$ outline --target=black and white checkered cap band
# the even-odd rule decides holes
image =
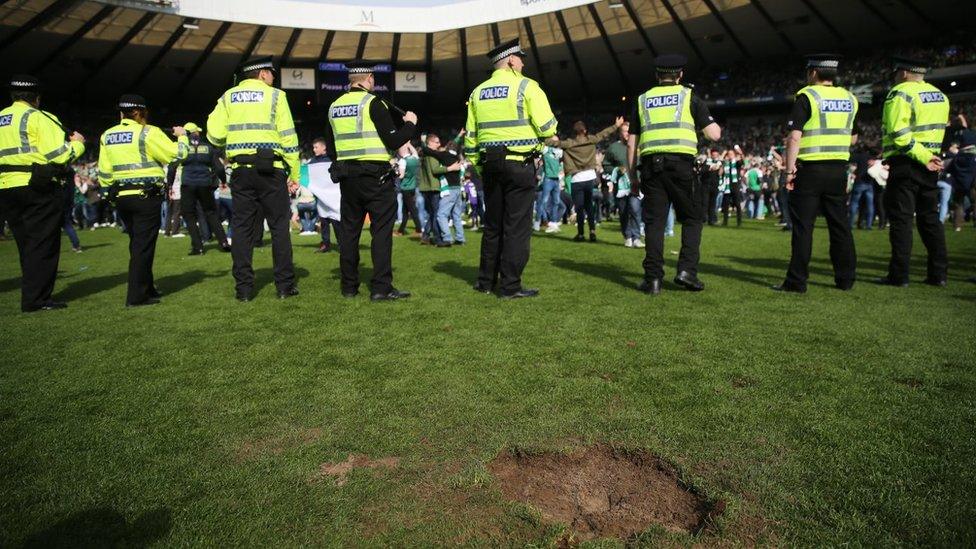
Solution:
[[[927,67],[906,65],[905,65],[899,65],[895,68],[905,70],[912,73],[919,74],[925,74],[929,71]]]
[[[145,109],[146,105],[138,103],[130,102],[120,102],[118,105],[119,108],[124,109],[140,108]]]
[[[10,82],[10,86],[16,88],[34,88],[39,87],[37,83],[29,81],[14,80]]]
[[[837,69],[839,66],[839,61],[835,60],[810,60],[807,64],[808,69],[809,68]]]
[[[519,54],[523,51],[520,45],[516,45],[512,47],[507,49],[506,49],[492,57],[491,62],[496,63],[514,54]]]
[[[360,67],[356,68],[352,68],[348,69],[348,74],[368,74],[374,72],[374,68],[370,67]]]
[[[676,74],[682,71],[684,67],[656,67],[656,72],[661,73],[672,74]]]
[[[274,65],[270,62],[262,62],[253,64],[250,65],[246,65],[241,68],[241,73],[245,73],[257,70],[263,69],[274,70]]]

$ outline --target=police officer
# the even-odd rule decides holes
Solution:
[[[526,53],[516,39],[500,44],[487,54],[495,69],[490,78],[475,88],[469,98],[468,105],[464,151],[467,158],[481,169],[485,196],[485,213],[479,273],[474,290],[488,294],[497,288],[501,298],[508,299],[535,297],[539,291],[522,287],[521,275],[529,259],[529,242],[532,231],[532,217],[536,194],[535,159],[540,156],[543,142],[546,138],[555,138],[557,123],[546,95],[535,81],[522,75]]]
[[[178,167],[182,166],[181,179],[181,203],[180,208],[187,225],[191,239],[191,256],[202,255],[204,251],[197,211],[198,203],[208,227],[217,238],[221,251],[230,252],[231,248],[227,241],[226,234],[217,215],[217,209],[214,193],[218,181],[226,183],[226,173],[220,159],[219,151],[201,139],[201,128],[191,121],[184,125],[189,141],[189,154],[180,164],[171,164],[168,176],[168,183],[172,184]]]
[[[397,204],[391,160],[395,151],[408,142],[414,134],[417,118],[413,112],[404,112],[404,123],[399,129],[395,127],[387,104],[372,94],[375,83],[373,64],[357,61],[348,64],[350,89],[330,105],[328,114],[329,124],[326,135],[328,149],[335,152],[336,160],[330,170],[334,179],[339,181],[341,194],[340,211],[341,222],[340,247],[341,292],[344,297],[351,298],[358,295],[360,254],[359,243],[366,213],[370,215],[371,253],[374,268],[370,286],[371,301],[386,301],[407,298],[411,294],[394,288],[391,263],[393,226],[395,222]]]
[[[664,272],[663,250],[665,226],[670,204],[674,206],[678,220],[682,222],[682,241],[675,283],[691,291],[701,291],[705,286],[697,277],[704,205],[702,196],[705,192],[695,171],[698,138],[696,130],[700,130],[709,140],[716,141],[721,137],[721,129],[711,116],[706,104],[691,89],[680,84],[686,59],[683,55],[661,55],[655,60],[658,85],[639,96],[631,121],[631,135],[628,148],[629,165],[633,167],[639,156],[641,187],[633,186],[632,193],[644,192],[643,211],[646,228],[646,252],[643,264],[645,275],[637,290],[652,295],[660,294]]]
[[[236,283],[236,298],[242,302],[252,301],[254,292],[253,251],[255,244],[256,223],[265,217],[271,230],[274,276],[278,298],[282,300],[299,294],[295,278],[289,229],[291,217],[288,186],[300,179],[299,146],[291,112],[284,92],[272,86],[276,70],[271,56],[250,59],[239,67],[240,83],[225,92],[218,101],[207,122],[207,138],[213,145],[224,148],[232,169],[231,180],[233,207],[233,237],[232,244],[233,272]]]
[[[184,159],[188,152],[188,141],[184,129],[179,126],[171,128],[178,141],[173,142],[161,129],[148,123],[148,109],[143,97],[127,93],[118,100],[121,122],[107,130],[101,135],[98,165],[98,176],[100,184],[109,188],[109,196],[115,203],[130,239],[129,251],[130,255],[126,307],[133,307],[158,304],[161,294],[154,284],[152,268],[161,221],[160,210],[165,191],[166,165]]]
[[[859,104],[851,92],[833,84],[838,72],[840,56],[828,54],[807,57],[807,86],[798,91],[789,123],[786,149],[787,189],[789,193],[789,214],[792,224],[792,254],[785,281],[771,288],[776,291],[805,293],[807,289],[808,270],[813,242],[813,231],[817,216],[822,211],[826,220],[829,233],[830,255],[834,271],[835,286],[842,290],[851,290],[855,279],[856,253],[847,213],[847,173],[850,157],[850,147],[858,139],[854,124]]]
[[[887,275],[879,280],[881,284],[904,287],[909,284],[909,264],[913,241],[912,230],[913,214],[920,235],[928,253],[926,284],[942,287],[946,286],[948,261],[943,225],[938,214],[939,193],[937,183],[938,174],[943,166],[940,154],[950,109],[948,98],[936,87],[923,80],[929,67],[923,62],[898,57],[895,61],[895,85],[887,95],[883,112],[883,156],[890,169],[883,201],[890,224],[889,234],[891,256]]]
[[[77,132],[72,132],[69,143],[65,141],[65,131],[56,117],[39,109],[41,88],[37,78],[27,75],[14,75],[10,82],[12,104],[0,112],[0,219],[7,219],[18,248],[22,273],[22,288],[21,311],[28,312],[66,308],[66,303],[52,301],[52,296],[58,265],[61,240],[61,228],[64,223],[62,188],[66,165],[84,153],[84,138]]]

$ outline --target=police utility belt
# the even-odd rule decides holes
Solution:
[[[0,173],[30,173],[31,175],[27,185],[37,191],[44,192],[51,192],[64,185],[72,170],[67,165],[61,164],[35,164],[27,166],[7,165],[0,165]]]
[[[541,150],[535,150],[526,152],[522,151],[515,151],[506,147],[490,147],[485,149],[481,152],[480,163],[483,166],[501,163],[508,161],[522,162],[527,163],[541,157]]]
[[[153,177],[148,177],[122,182],[114,183],[109,187],[108,194],[109,202],[113,203],[120,197],[136,196],[147,199],[156,198],[162,198],[164,195],[164,184],[161,179]]]
[[[336,161],[332,163],[329,170],[331,176],[334,181],[340,181],[352,177],[363,177],[378,178],[382,184],[395,181],[396,177],[396,171],[388,162],[370,161],[344,160],[346,161]]]
[[[285,169],[274,166],[276,162],[284,163],[284,158],[278,153],[271,149],[263,148],[258,150],[253,154],[243,154],[235,156],[229,160],[240,167],[247,167],[255,169],[261,175],[267,176],[274,175],[276,169],[281,170]]]
[[[649,153],[641,156],[641,164],[648,164],[652,173],[662,173],[667,165],[674,165],[695,166],[695,157],[691,155],[678,153],[663,152],[661,153]]]

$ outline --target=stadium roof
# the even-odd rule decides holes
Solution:
[[[694,65],[723,64],[746,58],[879,43],[910,33],[934,33],[936,28],[931,15],[955,9],[973,11],[973,3],[960,0],[603,0],[521,18],[444,31],[411,33],[300,28],[184,17],[165,5],[171,0],[126,1],[60,0],[0,0],[0,51],[10,72],[34,72],[76,90],[79,84],[88,95],[113,94],[123,88],[149,88],[148,95],[168,96],[175,90],[206,93],[226,83],[240,59],[251,54],[275,54],[285,65],[312,66],[319,60],[367,59],[392,62],[398,67],[433,70],[435,86],[444,97],[459,97],[489,69],[483,56],[496,40],[520,36],[530,53],[528,73],[568,97],[611,97],[646,82],[653,54],[666,50],[686,53]],[[281,3],[304,4],[323,10],[314,27],[345,24],[329,10],[329,4],[379,11],[404,3],[383,0],[260,0],[258,4]],[[438,10],[460,10],[479,0],[407,0],[426,19],[438,19]],[[251,0],[224,3],[183,0],[181,10],[196,4],[246,6]],[[543,0],[524,4],[553,5],[580,4],[579,0]],[[248,19],[244,9],[227,8],[237,19]]]

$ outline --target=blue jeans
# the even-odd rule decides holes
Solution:
[[[218,206],[218,212],[219,220],[222,221],[226,220],[228,223],[226,233],[228,237],[232,238],[232,222],[233,212],[232,199],[228,198],[220,198],[217,200]]]
[[[868,230],[872,229],[874,214],[874,191],[873,184],[869,183],[857,183],[853,186],[850,198],[849,213],[849,222],[852,229],[856,226],[860,207],[860,203],[862,199],[866,202],[865,212],[866,226]]]
[[[400,191],[396,193],[397,199],[397,208],[395,224],[397,226],[401,224],[403,219],[403,193],[404,192]]]
[[[432,243],[440,243],[443,236],[440,231],[437,216],[439,211],[440,195],[440,191],[423,191],[423,202],[426,213],[426,218],[422,235],[422,240],[426,240]]]
[[[562,216],[559,212],[563,206],[560,195],[559,178],[544,178],[542,182],[542,188],[539,208],[540,214],[539,219],[543,222],[559,222]]]
[[[427,224],[427,213],[425,207],[425,200],[423,194],[419,190],[415,190],[415,203],[420,223],[420,226],[426,228]]]
[[[940,222],[944,223],[948,216],[949,210],[948,206],[952,193],[952,185],[946,181],[941,180],[937,183],[939,190],[939,216]]]
[[[315,232],[315,221],[317,217],[317,209],[315,203],[301,203],[297,204],[297,209],[303,232]]]
[[[453,220],[454,224],[454,242],[465,243],[463,227],[463,222],[461,217],[464,207],[463,193],[459,187],[451,187],[447,190],[447,194],[441,196],[437,212],[437,221],[443,241],[447,243],[452,243],[449,224],[449,220]]]
[[[618,205],[621,227],[624,238],[630,240],[639,239],[641,235],[640,221],[642,216],[642,207],[640,197],[633,195],[629,195],[624,197],[618,198]]]

